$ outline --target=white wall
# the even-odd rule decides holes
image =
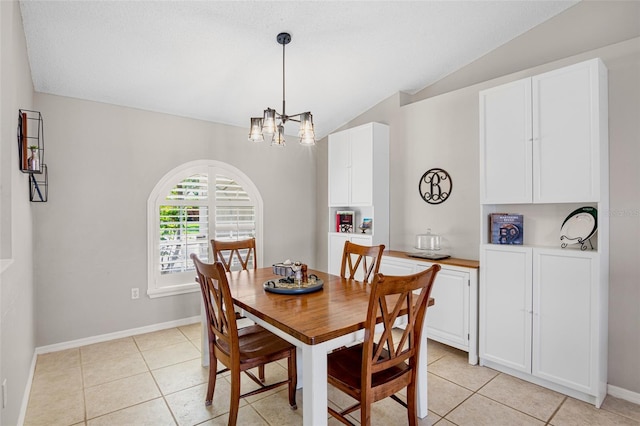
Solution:
[[[176,166],[198,159],[211,159],[229,163],[242,171],[255,183],[264,200],[264,266],[289,258],[303,261],[314,267],[315,248],[312,236],[315,219],[315,162],[313,148],[299,146],[292,137],[285,149],[272,148],[266,143],[254,144],[247,141],[247,129],[87,101],[37,93],[34,106],[43,114],[46,136],[46,154],[49,171],[49,200],[37,209],[35,231],[37,331],[37,345],[42,346],[200,315],[200,293],[150,299],[146,296],[147,280],[147,217],[146,208],[148,196],[159,179]],[[130,299],[131,287],[140,287],[141,299]]]
[[[640,303],[640,288],[637,278],[640,274],[640,170],[637,166],[640,152],[640,38],[635,38],[585,52],[587,46],[601,45],[601,38],[586,37],[592,44],[585,44],[581,34],[593,31],[600,33],[604,26],[623,37],[640,32],[640,2],[583,2],[550,21],[491,53],[445,81],[412,97],[399,94],[386,100],[343,127],[352,127],[368,121],[377,121],[390,124],[391,140],[390,168],[391,248],[401,250],[410,249],[415,234],[424,232],[427,226],[444,235],[448,247],[455,256],[478,260],[479,227],[478,146],[478,92],[483,89],[596,57],[602,58],[609,72],[610,207],[610,223],[609,364],[609,385],[640,395]],[[440,166],[453,175],[454,186],[452,198],[439,206],[429,206],[420,199],[417,190],[418,177],[429,168]],[[563,48],[552,48],[554,56],[561,58],[550,63],[544,49],[551,39]],[[319,176],[318,182],[325,186],[318,191],[326,197],[326,177]],[[326,167],[326,152],[319,159],[319,168]],[[318,239],[327,234],[319,221]],[[318,253],[318,263],[326,262],[321,249]],[[492,76],[478,81],[477,76]],[[464,87],[471,81],[480,83]],[[599,23],[595,29],[590,23]],[[414,102],[401,106],[406,101]]]
[[[33,265],[33,234],[32,217],[37,205],[29,203],[28,184],[28,175],[19,172],[18,149],[16,135],[18,109],[32,109],[33,90],[18,2],[0,1],[0,8],[0,205],[0,230],[2,265],[7,268],[0,272],[0,382],[6,380],[7,406],[1,410],[0,425],[16,425],[28,380],[35,347],[35,327]]]

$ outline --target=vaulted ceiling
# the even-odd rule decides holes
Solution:
[[[249,128],[249,117],[261,116],[264,109],[270,107],[282,112],[282,46],[275,41],[277,34],[284,31],[291,33],[292,41],[286,47],[286,113],[291,114],[308,111],[313,113],[317,137],[323,137],[392,94],[402,91],[412,94],[466,65],[574,5],[577,1],[532,0],[516,1],[227,1],[52,1],[22,0],[21,9],[35,91],[166,113]]]

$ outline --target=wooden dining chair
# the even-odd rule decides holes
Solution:
[[[222,262],[227,272],[238,269],[237,265],[239,264],[241,270],[247,270],[251,265],[251,269],[257,269],[256,242],[255,237],[243,240],[235,241],[224,241],[213,239],[211,240],[212,250],[216,261]],[[234,266],[234,258],[238,263]]]
[[[384,244],[373,246],[364,246],[353,243],[347,240],[344,245],[340,276],[344,278],[361,280],[365,283],[369,281],[370,275],[378,273],[382,255],[385,248]]]
[[[214,260],[222,263],[226,271],[239,270],[257,269],[256,241],[254,237],[236,241],[226,241],[211,239],[211,245],[214,256]],[[258,376],[263,383],[265,380],[264,366],[260,366]],[[245,320],[241,313],[236,312],[236,320]],[[224,369],[218,372],[218,375],[228,370]],[[234,258],[238,263],[234,266]],[[239,263],[240,268],[236,267]]]
[[[282,385],[288,384],[289,403],[292,409],[297,409],[295,395],[297,383],[296,347],[288,342],[256,324],[238,329],[232,297],[223,263],[217,262],[213,264],[203,263],[195,254],[191,254],[198,276],[205,307],[209,345],[209,380],[205,403],[211,406],[216,383],[218,360],[230,370],[231,389],[229,425],[236,425],[240,398],[246,397],[270,390]],[[267,386],[248,370],[282,359],[288,359],[288,379]],[[243,394],[240,393],[240,372],[243,372],[261,387],[257,389]]]
[[[421,338],[427,305],[435,278],[440,269],[440,265],[434,265],[428,269],[416,274],[405,276],[386,276],[382,274],[374,274],[365,325],[365,336],[363,342],[328,354],[328,383],[357,400],[357,403],[339,412],[329,407],[329,413],[344,424],[352,425],[345,415],[360,409],[360,425],[371,425],[371,404],[387,397],[392,398],[407,408],[408,425],[417,425],[416,396],[417,371]],[[394,341],[392,330],[394,323],[399,316],[404,314],[408,316],[406,326],[398,341]],[[394,394],[406,387],[406,403]],[[383,322],[377,323],[381,317]]]

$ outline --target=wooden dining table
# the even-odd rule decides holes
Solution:
[[[370,285],[356,280],[351,280],[310,269],[307,274],[315,274],[323,283],[322,290],[303,294],[278,294],[266,291],[263,286],[266,281],[284,278],[273,273],[273,267],[254,270],[227,272],[234,305],[247,317],[298,347],[298,386],[303,388],[303,425],[327,425],[328,418],[327,405],[327,352],[362,338],[370,294]],[[423,333],[421,344],[417,384],[418,416],[423,419],[427,414],[427,333]],[[203,334],[203,364],[208,365],[207,335],[205,330]]]

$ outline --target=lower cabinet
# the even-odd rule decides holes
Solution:
[[[470,364],[478,364],[477,339],[477,291],[478,287],[477,268],[462,267],[441,262],[435,262],[441,265],[441,269],[436,278],[431,295],[435,300],[435,304],[428,308],[426,319],[426,333],[428,338],[468,352]],[[396,257],[384,255],[380,267],[380,272],[389,275],[407,275],[419,272],[429,268],[434,262],[404,257]]]
[[[598,252],[565,249],[483,245],[481,249],[480,328],[480,363],[493,368],[592,403],[599,407],[606,395],[607,357],[607,296],[606,285],[599,275]]]
[[[359,236],[358,234],[350,233],[329,233],[328,254],[328,273],[335,275],[340,275],[343,251],[345,242],[348,241],[365,246],[371,246],[373,241],[372,235],[365,235]],[[356,274],[356,279],[360,279],[359,278]]]

